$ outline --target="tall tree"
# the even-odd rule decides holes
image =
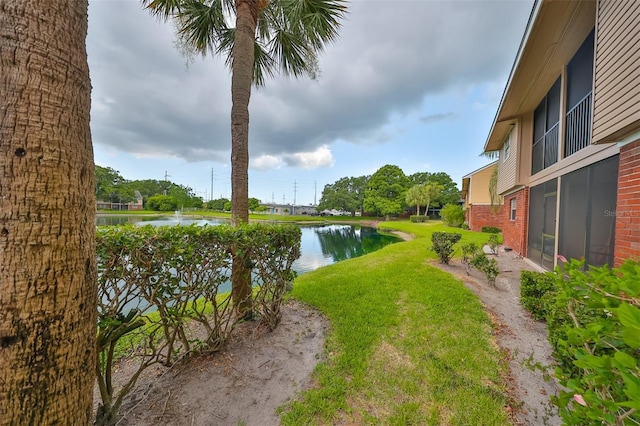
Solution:
[[[342,178],[332,184],[325,185],[318,207],[319,210],[334,209],[350,212],[354,217],[356,212],[362,212],[364,201],[364,195],[369,177],[367,176]]]
[[[437,183],[428,182],[424,185],[428,196],[427,201],[425,208],[425,216],[428,216],[429,207],[432,200],[437,200],[440,195],[441,191],[445,188],[443,186]]]
[[[262,85],[266,75],[272,75],[279,69],[286,75],[300,76],[305,73],[313,78],[317,72],[317,54],[323,50],[324,45],[337,37],[340,22],[346,11],[345,0],[141,0],[153,13],[166,19],[174,18],[182,46],[186,49],[204,56],[208,53],[225,55],[231,70],[231,151],[232,221],[234,225],[248,223],[249,213],[248,205],[249,123],[249,106],[252,84]],[[234,253],[232,277],[232,296],[238,312],[248,311],[251,292],[250,272],[245,266],[248,262]]]
[[[89,120],[91,90],[85,43],[88,5],[87,0],[0,0],[0,167],[0,423],[14,425],[67,424],[91,424],[96,338],[95,176]]]
[[[428,205],[429,201],[429,193],[425,185],[416,184],[410,187],[405,194],[407,205],[417,207],[417,215],[420,216],[420,206]]]
[[[368,186],[365,194],[364,207],[367,212],[388,217],[391,215],[402,213],[403,207],[405,203],[405,194],[409,185],[409,180],[404,173],[398,166],[392,165],[385,165],[373,174],[369,180]]]
[[[152,13],[165,19],[175,19],[180,43],[185,50],[204,56],[208,53],[224,55],[231,70],[232,78],[231,86],[232,102],[231,112],[232,218],[234,224],[248,223],[248,168],[249,112],[248,108],[252,85],[264,85],[266,75],[272,76],[279,70],[286,75],[298,77],[305,73],[314,79],[317,73],[317,56],[328,42],[333,41],[337,36],[340,22],[346,11],[345,0],[147,0],[140,0]]]
[[[439,195],[431,201],[435,206],[443,206],[447,204],[458,204],[460,201],[461,194],[456,184],[446,172],[430,173],[428,179],[428,183],[431,183],[441,185],[441,189]]]

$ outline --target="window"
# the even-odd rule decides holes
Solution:
[[[566,157],[588,146],[591,142],[592,96],[594,57],[594,31],[592,31],[567,66],[566,116],[564,157]]]
[[[509,158],[510,152],[510,146],[511,134],[510,132],[505,141],[503,147],[503,162],[507,160]]]
[[[534,138],[532,150],[532,168],[531,173],[534,174],[548,167],[557,162],[558,158],[558,151],[559,137],[558,133],[560,113],[560,79],[559,77],[542,100],[534,112]]]
[[[510,201],[510,219],[511,221],[515,221],[516,219],[517,199],[518,198],[512,198]]]

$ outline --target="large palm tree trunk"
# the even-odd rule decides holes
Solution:
[[[94,167],[89,123],[90,101],[90,85],[85,44],[87,25],[87,0],[0,0],[0,424],[23,425],[57,424],[62,425],[90,424],[92,419],[92,398],[96,327],[96,295]]]
[[[231,124],[232,147],[231,154],[232,174],[231,178],[232,190],[232,220],[234,225],[248,223],[249,214],[248,209],[248,171],[249,155],[248,148],[249,126],[249,112],[248,108],[250,99],[254,64],[254,46],[258,12],[257,0],[236,0],[237,15],[236,20],[235,40],[232,55],[232,83],[231,87],[232,97]],[[250,271],[242,254],[235,251],[232,268],[232,296],[237,312],[243,316],[251,310],[251,286]]]

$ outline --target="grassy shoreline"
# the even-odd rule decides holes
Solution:
[[[463,242],[486,243],[486,234],[447,228],[439,223],[417,224],[399,221],[379,223],[381,230],[402,232],[414,235],[416,239],[387,246],[380,251],[325,267],[298,277],[290,296],[321,310],[330,320],[331,331],[327,337],[325,358],[317,367],[314,375],[315,387],[302,394],[300,398],[283,408],[283,424],[384,424],[395,425],[418,424],[438,425],[443,424],[509,425],[508,398],[505,382],[508,367],[493,338],[491,323],[480,302],[463,284],[452,276],[431,265],[434,255],[429,250],[431,232],[444,230],[463,233]]]

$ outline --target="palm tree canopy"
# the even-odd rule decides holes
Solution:
[[[279,71],[285,75],[297,77],[305,74],[314,79],[318,72],[317,57],[326,44],[333,41],[337,38],[340,21],[346,13],[346,0],[239,0],[238,1],[253,1],[257,3],[257,23],[254,52],[255,56],[253,75],[253,85],[264,86],[266,76],[272,77]],[[232,0],[142,0],[143,5],[155,15],[163,19],[173,19],[177,29],[178,41],[183,50],[189,54],[199,54],[205,56],[209,54],[225,56],[226,66],[231,66],[233,48],[235,37],[235,22],[236,2]]]

